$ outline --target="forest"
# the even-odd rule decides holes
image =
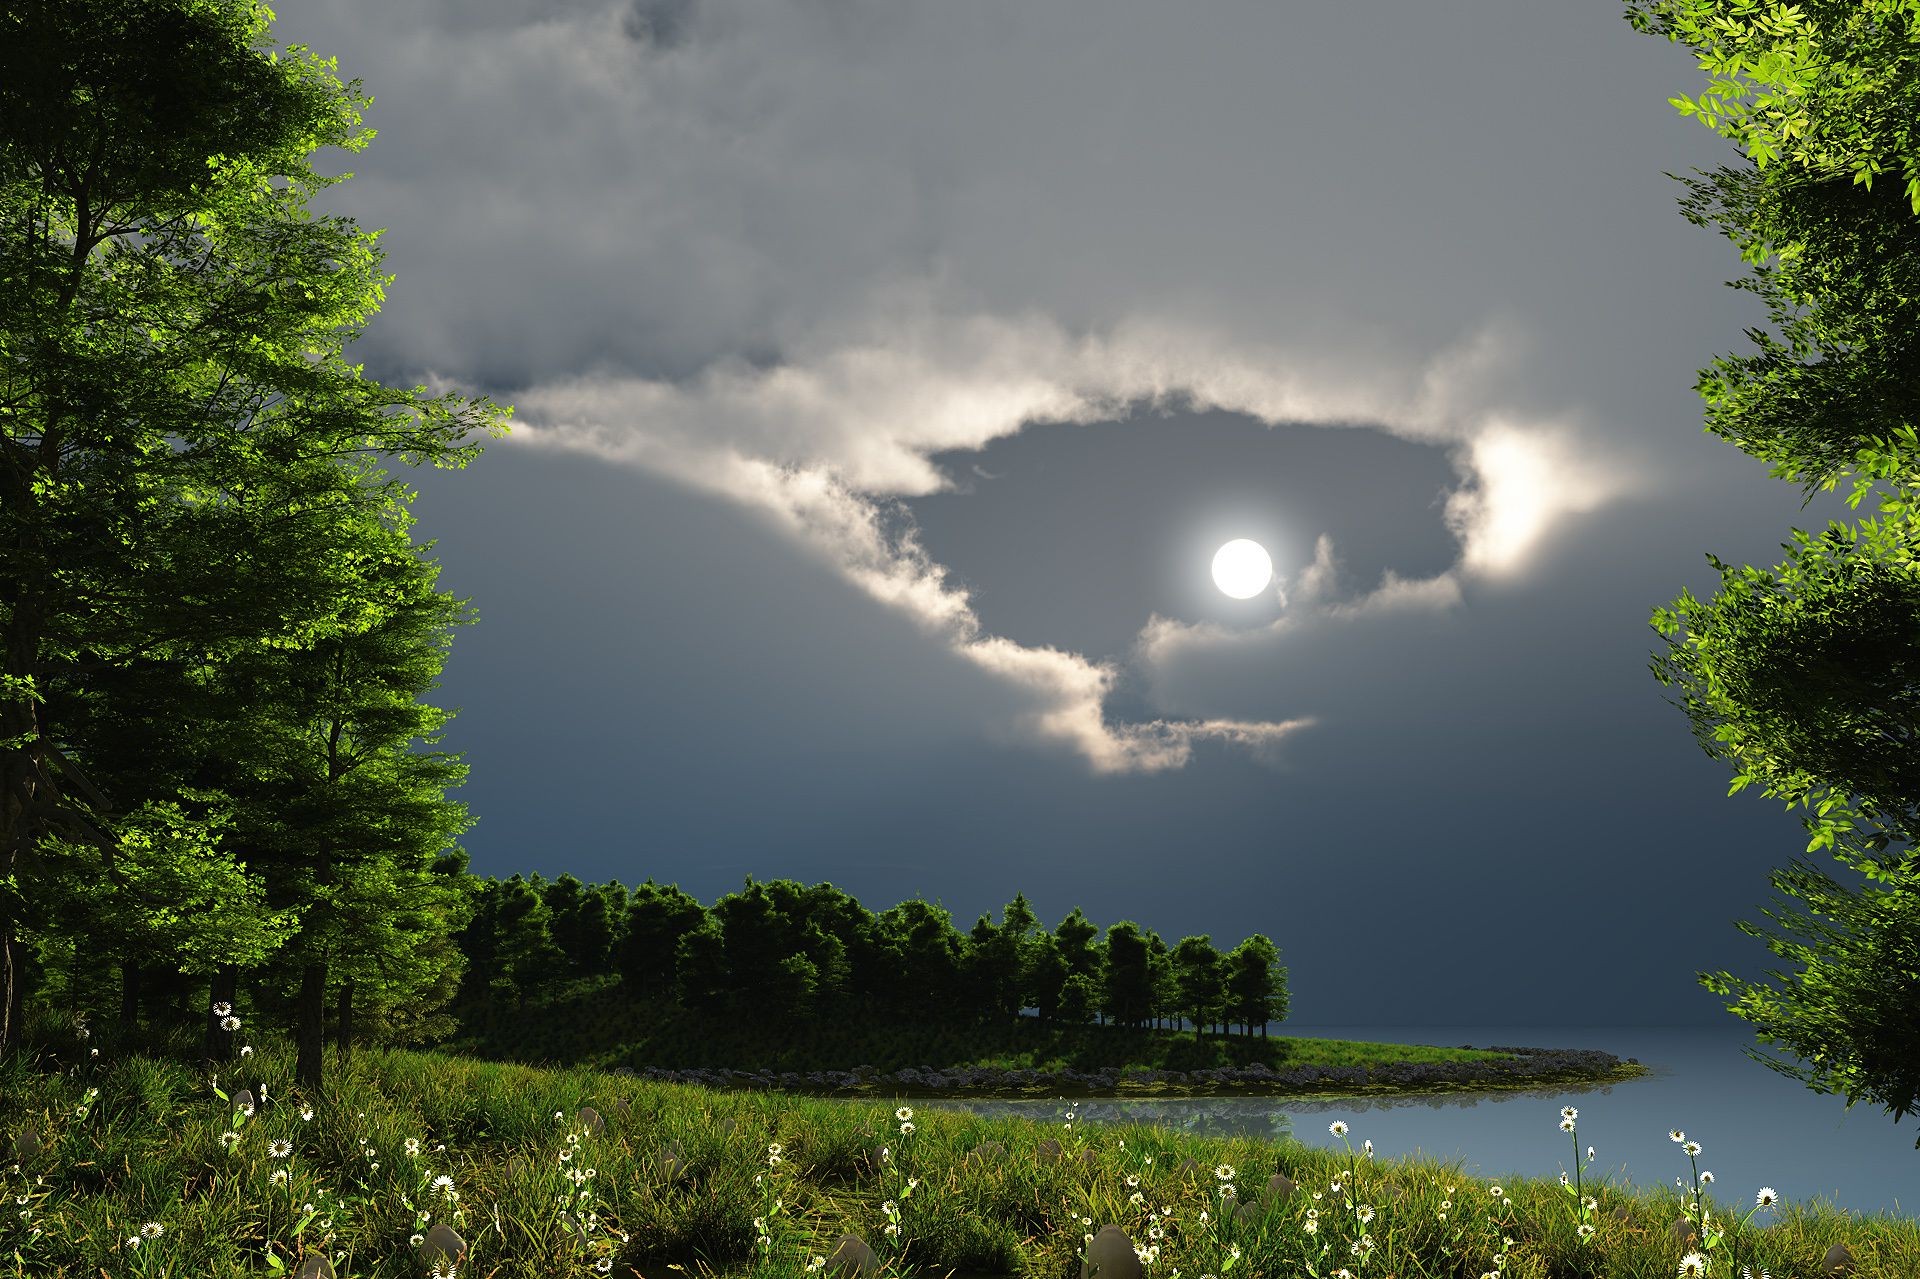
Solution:
[[[1078,907],[1047,932],[1021,893],[1005,906],[998,924],[983,914],[964,935],[946,910],[915,898],[876,914],[830,883],[754,882],[706,907],[674,885],[585,884],[570,874],[497,878],[448,873],[459,905],[441,917],[449,931],[413,947],[439,957],[443,967],[427,981],[414,969],[387,981],[394,957],[380,953],[378,931],[363,950],[346,944],[334,954],[339,980],[329,989],[323,1035],[344,1056],[357,1044],[402,1046],[432,1043],[466,1029],[482,1031],[579,982],[614,978],[616,996],[655,1005],[666,999],[685,1011],[752,1020],[776,1032],[815,1017],[854,1017],[891,1024],[1006,1025],[1030,1009],[1044,1025],[1172,1028],[1182,1019],[1206,1033],[1260,1035],[1287,1014],[1286,971],[1271,940],[1258,933],[1224,954],[1203,934],[1169,945],[1155,932],[1121,920],[1101,934]],[[215,985],[277,1026],[291,1027],[298,1014],[297,974],[268,965],[195,976],[167,966],[165,956],[128,947],[105,950],[70,936],[35,936],[28,983],[41,1002],[70,1016],[117,1006],[119,1031],[129,1037],[197,1022]]]

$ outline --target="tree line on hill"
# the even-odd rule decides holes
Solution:
[[[1004,907],[998,925],[984,914],[963,934],[945,909],[914,898],[876,915],[831,883],[754,882],[706,907],[675,885],[586,884],[568,873],[550,881],[537,874],[475,881],[470,919],[456,937],[467,966],[458,1007],[483,1019],[583,977],[616,977],[628,996],[698,1012],[749,1016],[788,1026],[819,1015],[855,1015],[895,1022],[1009,1024],[1029,1007],[1046,1023],[1170,1027],[1183,1018],[1195,1028],[1265,1035],[1267,1022],[1285,1020],[1288,1008],[1286,974],[1273,941],[1257,933],[1223,954],[1206,935],[1186,936],[1173,946],[1130,920],[1111,925],[1103,937],[1077,906],[1049,933],[1021,893]]]

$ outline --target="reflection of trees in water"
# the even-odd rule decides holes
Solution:
[[[984,1099],[923,1099],[915,1104],[960,1110],[992,1118],[1025,1118],[1058,1129],[1070,1108],[1077,1122],[1119,1127],[1134,1124],[1170,1129],[1198,1136],[1292,1138],[1292,1116],[1336,1111],[1346,1114],[1411,1107],[1470,1109],[1484,1100],[1496,1103],[1563,1099],[1571,1095],[1611,1094],[1612,1083],[1590,1085],[1566,1084],[1519,1089],[1505,1088],[1456,1093],[1397,1096],[1366,1095],[1305,1098],[1203,1097],[1138,1100],[1080,1099],[1073,1102]]]

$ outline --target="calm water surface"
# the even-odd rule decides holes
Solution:
[[[1147,1124],[1202,1135],[1279,1137],[1344,1152],[1346,1145],[1327,1131],[1333,1119],[1346,1119],[1353,1150],[1371,1138],[1377,1161],[1417,1154],[1420,1159],[1464,1160],[1464,1170],[1484,1184],[1515,1175],[1551,1179],[1575,1173],[1574,1139],[1559,1130],[1561,1106],[1576,1106],[1582,1179],[1678,1194],[1676,1176],[1693,1183],[1690,1159],[1667,1135],[1675,1127],[1702,1147],[1697,1166],[1714,1173],[1709,1202],[1746,1212],[1760,1187],[1771,1186],[1785,1203],[1826,1204],[1856,1214],[1913,1218],[1920,1213],[1920,1125],[1911,1113],[1896,1125],[1888,1111],[1864,1101],[1847,1110],[1843,1095],[1823,1096],[1745,1056],[1743,1047],[1795,1062],[1782,1051],[1758,1043],[1747,1022],[1733,1021],[1725,1028],[1272,1027],[1269,1034],[1413,1044],[1597,1049],[1636,1059],[1654,1073],[1617,1084],[1405,1098],[1319,1096],[1313,1099],[1204,1098],[1076,1102],[1076,1124]],[[948,1108],[995,1116],[1023,1116],[1058,1127],[1067,1107],[1058,1101],[917,1101],[915,1108]],[[1597,1151],[1592,1164],[1584,1162],[1588,1145]]]

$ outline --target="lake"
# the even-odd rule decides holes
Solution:
[[[1755,1039],[1750,1024],[1730,1018],[1727,1026],[1702,1028],[1270,1027],[1269,1034],[1411,1044],[1597,1049],[1637,1060],[1654,1073],[1614,1084],[1408,1097],[1182,1098],[1147,1101],[1082,1100],[1076,1104],[1076,1124],[1141,1123],[1206,1135],[1288,1137],[1303,1144],[1345,1150],[1327,1125],[1345,1118],[1355,1153],[1371,1138],[1377,1161],[1413,1154],[1438,1160],[1463,1158],[1465,1170],[1486,1184],[1507,1176],[1553,1179],[1575,1171],[1573,1139],[1559,1128],[1561,1106],[1576,1106],[1582,1180],[1673,1192],[1675,1177],[1693,1178],[1688,1156],[1667,1134],[1675,1127],[1702,1147],[1697,1166],[1714,1173],[1709,1202],[1746,1213],[1761,1186],[1771,1186],[1785,1203],[1826,1202],[1856,1215],[1920,1215],[1920,1124],[1911,1112],[1896,1126],[1888,1111],[1863,1100],[1848,1111],[1843,1095],[1821,1095],[1745,1056],[1748,1046],[1781,1060],[1798,1060]],[[1056,1101],[916,1099],[913,1107],[962,1109],[989,1116],[1025,1116],[1057,1127],[1067,1107]],[[1772,1215],[1764,1209],[1752,1218],[1757,1225]],[[1589,1144],[1597,1157],[1585,1164]]]

